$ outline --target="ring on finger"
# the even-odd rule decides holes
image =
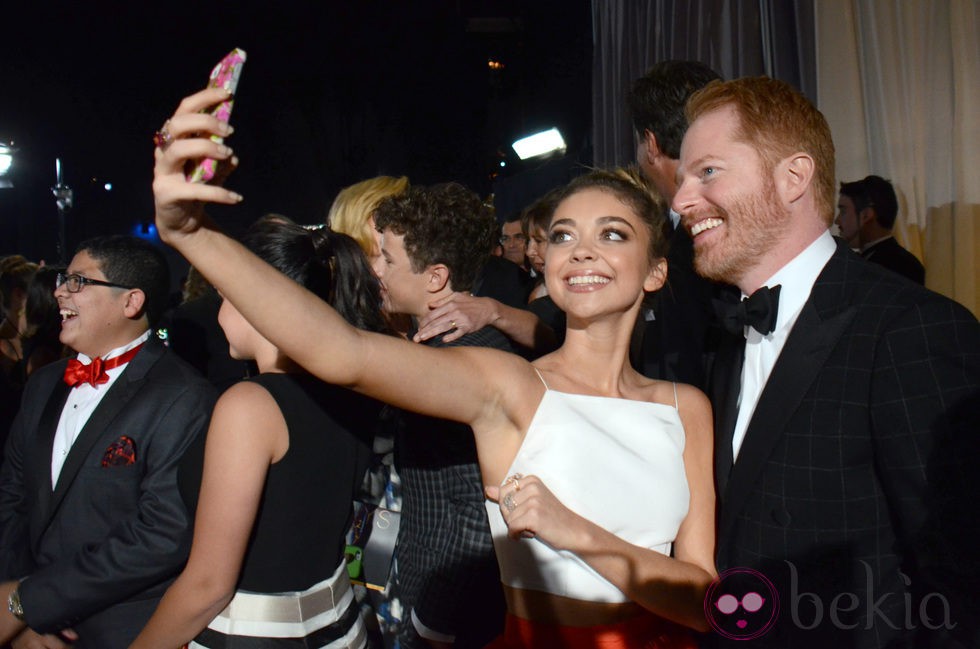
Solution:
[[[508,512],[512,513],[516,507],[516,503],[514,497],[514,492],[510,492],[506,494],[501,503],[507,508]]]
[[[450,324],[452,329],[456,329],[457,327],[457,322],[454,320],[452,320]]]
[[[516,473],[511,475],[506,478],[503,484],[506,485],[514,483],[515,487],[515,490],[518,491],[521,489],[519,480],[525,477],[520,473]]]
[[[164,151],[172,142],[173,138],[168,128],[171,120],[167,120],[160,129],[154,134],[153,139],[154,145]]]

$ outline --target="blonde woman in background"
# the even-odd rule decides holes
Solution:
[[[374,212],[379,202],[385,198],[402,194],[410,187],[408,177],[377,176],[357,183],[341,190],[331,206],[327,218],[327,225],[333,230],[350,236],[359,244],[373,266],[380,255],[380,235],[374,226]]]

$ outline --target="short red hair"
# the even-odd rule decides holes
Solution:
[[[736,139],[755,148],[770,172],[782,160],[796,153],[803,152],[813,158],[815,199],[820,214],[829,227],[834,218],[836,199],[835,174],[835,152],[830,128],[822,113],[798,91],[785,82],[762,76],[741,78],[729,81],[714,81],[692,95],[685,107],[689,124],[704,114],[729,106],[733,108],[739,119],[739,126],[735,134]]]

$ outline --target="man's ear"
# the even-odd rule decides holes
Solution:
[[[877,217],[875,209],[873,206],[867,206],[858,213],[858,225],[859,229],[863,228],[870,223],[875,222]]]
[[[653,292],[661,289],[664,285],[666,281],[668,273],[668,263],[665,258],[661,258],[654,264],[651,267],[647,277],[644,281],[643,286],[645,292]]]
[[[136,319],[144,315],[144,308],[146,301],[145,293],[140,289],[129,289],[124,306],[124,313],[127,318],[132,319]]]
[[[798,200],[812,184],[815,168],[813,159],[808,154],[799,152],[783,160],[778,164],[775,181],[777,190],[784,202],[788,205]]]
[[[431,293],[437,293],[443,290],[449,284],[450,278],[450,272],[447,266],[443,264],[434,264],[429,266],[425,269],[426,279],[426,289]]]
[[[655,135],[649,129],[645,129],[642,135],[643,149],[643,153],[648,163],[653,164],[662,154]]]

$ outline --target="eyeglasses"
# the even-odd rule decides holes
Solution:
[[[87,278],[77,274],[66,275],[58,273],[56,279],[56,288],[65,285],[69,293],[78,293],[86,285],[92,285],[112,287],[126,289],[131,289],[134,287],[125,286],[109,282]]]
[[[504,234],[499,237],[499,241],[501,245],[506,245],[509,241],[513,240],[518,243],[525,243],[528,241],[528,237],[522,233],[518,233],[513,235],[508,235]]]

